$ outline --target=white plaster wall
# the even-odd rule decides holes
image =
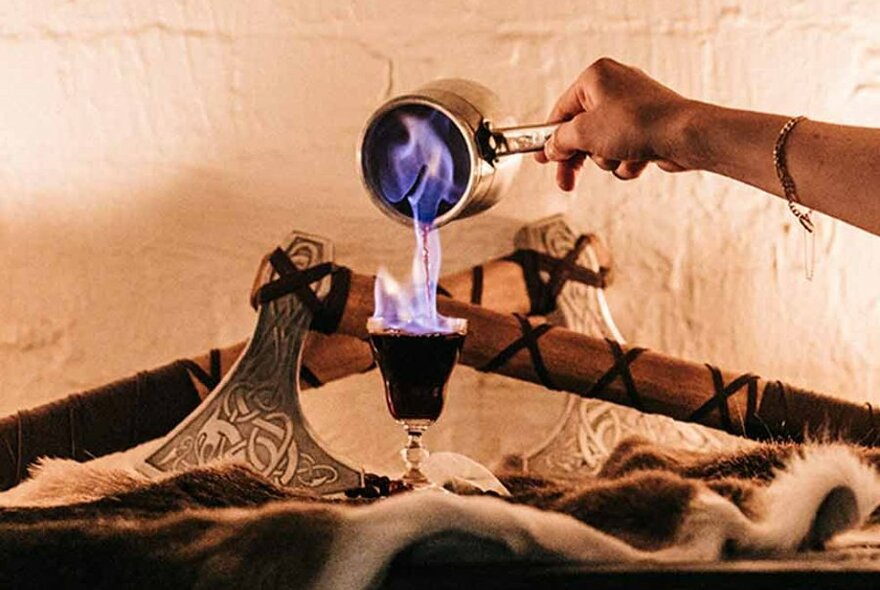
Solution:
[[[593,1],[457,0],[429,2],[170,0],[1,0],[0,16],[0,415],[248,336],[254,316],[246,302],[253,271],[262,254],[294,227],[333,236],[342,262],[369,273],[384,259],[400,270],[407,266],[410,233],[380,216],[366,200],[355,174],[354,149],[359,128],[379,101],[437,77],[471,77],[495,89],[521,121],[542,120],[556,97],[583,68],[603,54],[640,66],[683,94],[731,105],[854,124],[880,125],[880,20],[874,0],[788,2],[716,0]],[[652,169],[636,183],[620,183],[590,168],[575,197],[556,191],[552,171],[526,161],[514,191],[490,215],[452,225],[445,234],[447,271],[508,251],[510,235],[520,222],[567,210],[578,229],[600,233],[615,253],[619,280],[608,295],[621,327],[632,342],[672,354],[773,377],[849,398],[876,402],[880,353],[880,239],[820,216],[815,279],[803,279],[801,236],[782,202],[722,178],[697,173],[671,176]],[[512,450],[521,424],[488,419],[504,393],[462,395],[439,431],[448,445],[467,448],[477,436],[493,438],[496,450]],[[345,382],[307,401],[316,421],[327,425],[344,413],[353,422],[378,423],[382,410],[376,376]],[[560,401],[521,394],[516,404],[529,404],[535,432],[553,420]],[[469,389],[482,381],[463,373]]]

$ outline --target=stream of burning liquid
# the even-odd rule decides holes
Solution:
[[[400,115],[400,122],[406,130],[406,141],[389,147],[388,162],[388,174],[381,178],[383,194],[388,201],[396,203],[406,199],[411,207],[415,237],[415,248],[412,265],[411,285],[405,286],[397,282],[384,267],[379,269],[375,285],[375,318],[381,318],[385,328],[416,334],[452,332],[457,324],[437,313],[436,294],[441,262],[441,248],[438,230],[433,224],[443,202],[454,202],[463,192],[454,180],[454,161],[447,143],[441,136],[446,121],[445,116],[436,113],[423,117],[408,113]]]

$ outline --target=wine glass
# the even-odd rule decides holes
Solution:
[[[429,455],[422,442],[422,435],[439,417],[443,408],[446,385],[460,354],[467,328],[467,320],[455,318],[448,318],[449,331],[418,333],[387,327],[382,318],[373,317],[368,320],[367,327],[371,347],[384,381],[386,403],[391,416],[403,426],[408,436],[408,441],[401,454],[407,468],[401,479],[415,489],[435,488],[421,469],[421,464]]]

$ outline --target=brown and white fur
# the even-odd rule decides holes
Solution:
[[[150,482],[135,473],[61,461],[45,461],[27,487],[0,497],[0,587],[230,587],[355,589],[371,587],[381,580],[391,560],[405,551],[443,535],[456,534],[502,544],[514,559],[600,561],[710,561],[732,555],[781,555],[821,546],[842,531],[861,528],[880,502],[880,481],[871,454],[859,448],[838,444],[768,445],[722,454],[683,453],[631,439],[616,449],[598,477],[574,481],[552,481],[520,474],[502,477],[512,492],[512,499],[432,493],[406,494],[375,502],[330,502],[281,490],[241,465],[219,465]]]

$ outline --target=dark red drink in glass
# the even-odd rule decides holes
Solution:
[[[407,467],[401,479],[415,489],[429,489],[436,488],[421,470],[421,464],[429,454],[420,440],[429,426],[438,419],[443,409],[446,385],[461,352],[468,325],[465,319],[444,318],[449,331],[418,333],[387,327],[382,318],[373,317],[367,323],[369,338],[375,359],[383,377],[387,406],[392,417],[402,424],[407,433],[408,441],[401,453]]]
[[[370,341],[384,381],[387,406],[392,416],[400,422],[422,421],[430,423],[438,420],[443,408],[446,385],[460,354],[464,338],[462,333],[440,333],[414,334],[389,330],[370,334]]]

